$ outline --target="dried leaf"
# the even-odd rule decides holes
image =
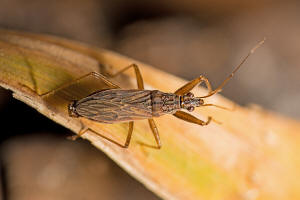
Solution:
[[[146,121],[139,121],[135,123],[132,143],[128,149],[123,149],[118,146],[107,141],[95,134],[88,132],[82,136],[91,142],[96,147],[103,151],[129,173],[162,198],[173,199],[299,199],[300,156],[300,123],[266,111],[260,108],[245,108],[236,106],[236,110],[232,112],[211,108],[200,108],[194,114],[202,119],[212,116],[223,124],[214,123],[204,127],[184,122],[171,116],[165,116],[155,119],[160,132],[163,148],[159,150],[145,147],[137,143],[142,142],[151,145],[156,144]],[[100,72],[111,65],[113,72],[132,63],[138,64],[141,69],[147,89],[157,89],[167,92],[172,92],[184,84],[183,80],[136,61],[106,50],[96,48],[75,42],[55,37],[4,30],[0,30],[0,86],[14,91],[14,97],[37,109],[42,114],[77,133],[81,130],[83,125],[92,128],[102,135],[118,141],[124,143],[128,128],[128,124],[116,124],[110,125],[92,122],[85,119],[76,119],[68,117],[67,106],[70,100],[79,98],[99,89],[107,87],[105,82],[94,79],[89,79],[72,86],[65,88],[50,96],[42,99],[39,95],[54,89],[92,71]],[[115,81],[123,88],[135,88],[136,84],[133,73],[130,72]],[[231,107],[233,103],[219,95],[214,95],[208,101],[224,106]],[[205,89],[197,88],[195,94],[205,93]]]

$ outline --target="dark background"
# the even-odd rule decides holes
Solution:
[[[57,35],[113,50],[189,80],[201,74],[206,75],[215,87],[226,77],[256,43],[267,36],[267,41],[248,61],[224,89],[222,94],[242,105],[255,104],[294,118],[300,119],[299,94],[300,57],[300,2],[288,0],[283,2],[266,0],[258,1],[216,0],[211,1],[181,0],[142,1],[136,0],[123,1],[119,0],[106,1],[102,0],[65,0],[55,1],[33,0],[0,0],[0,27],[5,28]],[[5,199],[159,199],[123,171],[103,154],[83,140],[72,142],[65,139],[71,132],[49,120],[24,104],[13,99],[10,92],[0,89],[1,153],[1,191]]]

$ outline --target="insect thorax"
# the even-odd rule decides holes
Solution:
[[[180,96],[177,95],[172,93],[164,93],[157,90],[153,91],[152,92],[152,96],[153,116],[160,116],[164,114],[171,114],[175,112],[180,109]]]

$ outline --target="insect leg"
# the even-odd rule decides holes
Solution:
[[[67,138],[74,141],[78,139],[79,138],[88,131],[96,132],[89,128],[82,128],[78,134],[76,135],[68,136]]]
[[[138,89],[144,89],[144,85],[142,76],[138,66],[135,64],[131,64],[118,72],[112,75],[109,76],[114,77],[118,75],[119,75],[130,68],[133,67],[135,71],[137,81]],[[155,140],[157,144],[156,148],[155,146],[154,148],[160,149],[161,147],[161,143],[158,130],[156,125],[153,119],[148,119],[149,125],[155,138]],[[128,137],[126,141],[125,146],[126,146],[128,140],[128,145],[130,140],[131,134],[128,133]],[[148,146],[147,144],[146,146]]]
[[[153,119],[148,119],[149,125],[152,131],[156,141],[157,145],[157,147],[155,148],[160,149],[162,145],[161,144],[161,143],[158,130],[155,123]]]
[[[137,81],[137,83],[138,89],[142,89],[140,90],[144,89],[144,85],[142,76],[138,66],[136,64],[132,64],[126,67],[114,74],[108,76],[113,77],[115,77],[121,74],[125,71],[132,67],[133,68],[134,68]]]
[[[214,90],[212,90],[212,88],[208,80],[204,76],[200,76],[197,78],[189,82],[180,88],[174,93],[178,95],[183,95],[187,93],[193,89],[197,84],[202,82],[204,81],[209,91],[208,95],[206,95],[199,98],[204,98],[209,97],[221,91],[222,89],[226,84],[234,75],[240,68],[243,65],[250,55],[254,53],[256,49],[262,45],[264,43],[265,39],[260,42],[253,48],[249,51],[249,53],[245,56],[241,62],[226,79]]]
[[[62,89],[72,85],[75,84],[81,80],[90,76],[92,76],[98,79],[105,80],[105,82],[113,88],[119,88],[119,86],[111,82],[106,80],[106,78],[102,75],[96,72],[91,72],[87,74],[73,80],[60,86],[59,87],[49,91],[43,94],[39,95],[41,97],[47,96],[48,95],[53,94],[58,91]]]
[[[174,114],[172,114],[176,117],[185,121],[196,124],[203,126],[207,125],[211,122],[212,118],[213,117],[208,117],[208,120],[206,122],[201,120],[197,118],[192,115],[182,111],[178,111]]]
[[[103,135],[97,132],[90,128],[84,128],[76,135],[75,135],[68,137],[69,139],[73,140],[73,141],[77,139],[87,132],[89,131],[93,132],[103,138],[123,148],[128,148],[128,147],[130,143],[133,130],[133,128],[134,122],[129,122],[129,126],[128,133],[125,144],[123,145]]]
[[[127,136],[126,141],[124,146],[121,147],[125,148],[129,148],[128,147],[130,143],[133,130],[133,128],[134,122],[129,122],[129,127]]]
[[[186,94],[192,90],[195,86],[202,83],[203,82],[205,83],[207,88],[208,88],[209,92],[209,94],[212,90],[211,84],[209,82],[207,78],[201,75],[197,78],[187,83],[183,86],[175,91],[175,94],[178,95],[182,95]]]

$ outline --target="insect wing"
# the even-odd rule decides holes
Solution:
[[[130,121],[134,120],[151,118],[152,116],[151,95],[151,91],[147,90],[131,90],[111,89],[99,91],[80,100],[76,104],[76,112],[81,116],[98,122],[107,123],[113,123]]]

